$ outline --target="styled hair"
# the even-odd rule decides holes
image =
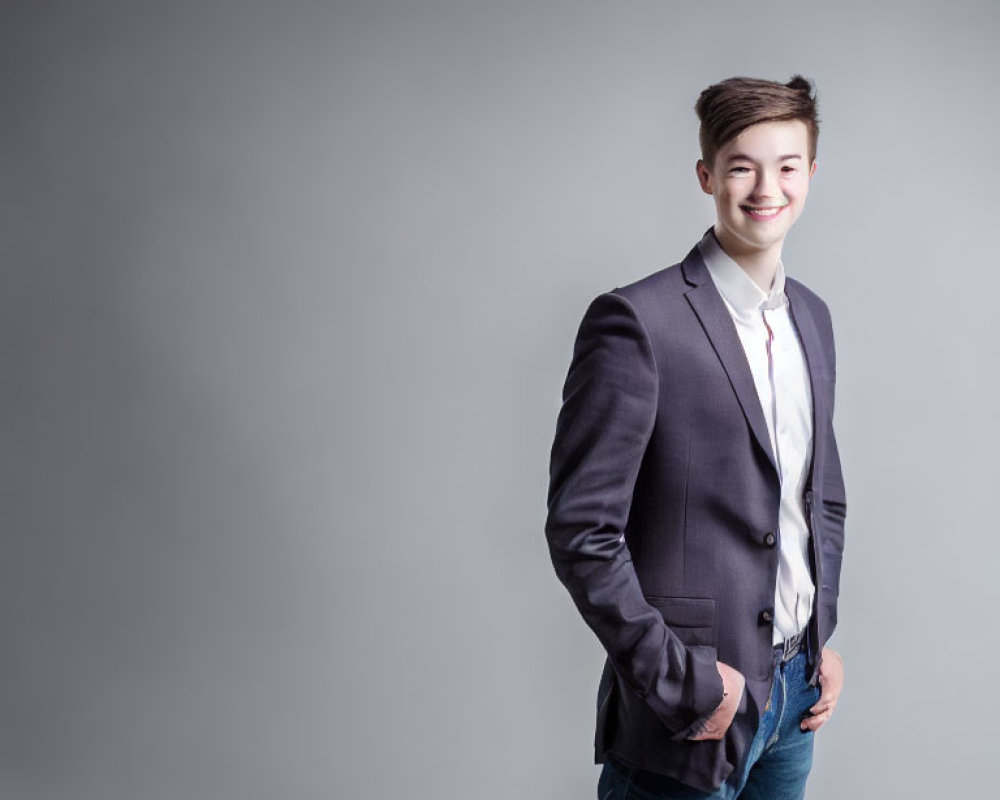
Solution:
[[[733,77],[710,86],[701,93],[695,107],[700,123],[699,137],[703,161],[711,169],[718,150],[752,125],[769,121],[801,120],[806,124],[809,136],[810,162],[815,159],[819,127],[816,90],[813,84],[801,75],[795,75],[787,84],[777,82],[743,77]]]

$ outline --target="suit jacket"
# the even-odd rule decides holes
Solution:
[[[768,697],[773,675],[772,620],[779,550],[769,533],[777,532],[780,486],[765,419],[736,327],[695,246],[682,262],[596,298],[586,311],[577,336],[552,449],[546,533],[555,570],[608,654],[598,694],[595,759],[601,763],[609,753],[625,764],[660,773],[708,792],[717,788],[744,761]],[[809,629],[811,682],[816,682],[820,651],[835,627],[846,503],[839,457],[833,430],[835,355],[830,313],[821,299],[800,283],[787,278],[785,290],[807,362],[813,397],[813,457],[804,500],[811,533],[811,565],[817,590]],[[722,741],[693,742],[686,738],[697,720],[711,713],[722,700],[722,683],[715,666],[717,658],[743,672],[747,688],[735,721]]]

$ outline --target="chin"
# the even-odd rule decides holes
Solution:
[[[751,223],[750,225],[744,224],[730,228],[730,234],[748,244],[753,244],[761,246],[769,246],[782,239],[787,232],[787,229],[765,228],[765,226],[758,223]]]
[[[787,234],[791,226],[783,221],[779,224],[753,221],[743,221],[741,225],[734,229],[734,232],[738,232],[743,239],[749,243],[753,242],[763,246],[770,246],[782,240]]]

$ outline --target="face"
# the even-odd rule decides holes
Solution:
[[[697,172],[703,191],[713,196],[717,214],[716,233],[724,249],[734,258],[741,256],[773,256],[777,260],[786,234],[802,212],[815,165],[809,161],[809,138],[807,125],[799,120],[759,123],[748,128],[718,150],[711,168],[702,161],[697,163]]]

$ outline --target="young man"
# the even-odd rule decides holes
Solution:
[[[835,626],[845,514],[845,493],[833,427],[835,356],[830,314],[822,299],[786,275],[780,257],[785,236],[803,209],[815,163],[818,129],[816,99],[809,82],[798,75],[786,84],[737,77],[707,88],[697,101],[702,157],[695,166],[702,189],[715,199],[716,223],[680,263],[596,298],[587,310],[577,336],[552,449],[547,536],[556,572],[608,654],[598,694],[596,761],[604,763],[598,798],[742,798],[746,800],[802,799],[812,759],[813,733],[828,720],[838,700],[843,678],[842,659],[825,645]]]

